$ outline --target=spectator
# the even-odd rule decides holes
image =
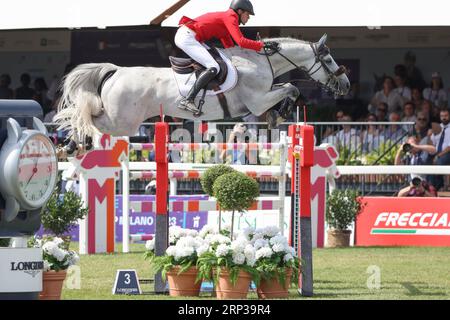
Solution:
[[[379,148],[384,141],[384,136],[380,135],[381,131],[376,124],[369,124],[367,129],[362,132],[361,137],[362,149],[364,153],[368,153]],[[378,120],[374,114],[369,114],[366,120],[367,122],[372,123],[376,122]]]
[[[227,153],[231,153],[231,164],[242,164],[240,165],[249,164],[257,164],[258,162],[257,155],[255,151],[248,148],[244,149],[240,148],[229,150],[224,148],[220,154],[221,159],[226,161]],[[247,143],[251,142],[252,143],[256,142],[256,137],[251,134],[247,128],[243,123],[236,123],[228,139],[227,143],[240,143],[244,142]]]
[[[434,105],[441,108],[446,107],[448,102],[447,99],[447,94],[445,90],[443,88],[443,82],[441,77],[439,73],[438,72],[434,72],[433,74],[432,72],[432,78],[430,86],[424,89],[423,91],[423,95],[424,99],[431,101]]]
[[[422,178],[420,176],[416,176],[411,180],[410,185],[400,190],[398,194],[398,197],[437,197],[437,193],[435,188]]]
[[[377,118],[377,121],[382,122],[386,121],[387,119],[388,107],[387,103],[383,102],[380,102],[378,105],[375,113]]]
[[[336,141],[339,148],[346,147],[350,152],[354,152],[359,150],[361,142],[361,138],[356,129],[352,127],[349,123],[353,121],[350,115],[346,115],[341,118],[341,122],[347,122],[348,124],[342,125],[343,129],[339,131],[336,135]]]
[[[34,100],[36,100],[41,106],[45,115],[49,112],[51,111],[51,101],[48,100],[47,95],[48,88],[44,78],[40,77],[35,79],[34,83],[35,91]]]
[[[387,126],[385,133],[385,139],[388,139],[395,143],[406,140],[406,135],[407,131],[404,130],[403,127],[395,123],[399,123],[401,118],[399,113],[395,112],[391,112],[389,116],[389,122],[394,123]]]
[[[410,88],[406,86],[406,79],[404,75],[399,74],[394,76],[394,79],[396,87],[393,91],[397,93],[402,97],[404,103],[411,100],[412,97]]]
[[[418,110],[421,106],[423,102],[422,94],[420,89],[418,88],[413,88],[411,94],[412,98],[411,101],[414,105],[415,106],[415,110]]]
[[[431,140],[436,148],[436,153],[433,160],[433,164],[442,166],[443,165],[450,165],[450,132],[449,128],[450,118],[450,113],[449,109],[443,109],[440,113],[440,117],[441,123],[440,125],[442,129],[440,133],[431,135]],[[443,175],[433,175],[433,184],[436,188],[438,190],[444,186]]]
[[[428,121],[427,124],[428,128],[429,127],[431,126],[432,118],[432,107],[433,109],[432,103],[428,100],[424,100],[419,110],[424,113]],[[439,119],[438,121],[440,121]]]
[[[386,76],[383,81],[383,87],[381,91],[376,92],[370,103],[368,108],[370,112],[374,112],[376,107],[382,102],[387,103],[388,107],[388,112],[401,111],[403,104],[403,99],[398,93],[394,91],[394,81],[392,77]]]
[[[406,83],[410,88],[414,88],[416,87],[422,90],[425,86],[426,85],[421,71],[417,68],[415,64],[416,62],[416,57],[414,53],[410,51],[409,51],[405,54],[404,59],[404,63],[406,70]]]
[[[416,121],[415,108],[414,104],[410,101],[409,101],[405,103],[403,107],[403,116],[401,120],[403,122],[414,122]]]
[[[327,126],[325,130],[322,135],[322,138],[321,143],[327,143],[334,144],[336,143],[336,139],[335,135],[337,132],[336,127],[337,126],[333,125],[331,126]],[[336,122],[340,122],[344,116],[344,112],[342,110],[338,110],[335,115],[334,121]]]
[[[398,150],[395,157],[395,165],[430,165],[430,155],[436,154],[436,149],[428,135],[421,139],[419,136],[410,136],[406,143],[402,144]],[[411,175],[409,180],[412,180],[416,175]],[[425,179],[425,176],[421,176],[422,179]]]
[[[21,81],[22,86],[17,88],[15,91],[15,98],[17,99],[32,100],[35,94],[35,91],[31,88],[29,86],[31,82],[31,78],[29,74],[27,73],[23,73],[20,78],[20,83]]]
[[[9,87],[11,83],[11,77],[8,75],[10,74],[2,74],[0,77],[0,99],[12,99],[14,98],[14,94],[13,90],[9,88]]]
[[[414,124],[413,134],[421,139],[422,139],[427,136],[428,136],[428,131],[429,127],[428,124],[429,120],[424,112],[420,111],[417,113],[417,117],[415,125]]]

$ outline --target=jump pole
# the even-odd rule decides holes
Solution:
[[[306,124],[301,125],[297,124],[289,126],[289,135],[290,143],[289,156],[291,163],[291,218],[290,241],[294,248],[297,248],[298,254],[302,262],[302,272],[299,278],[299,293],[303,296],[313,296],[312,244],[311,217],[311,168],[314,164],[314,127]]]
[[[155,125],[155,142],[162,142],[160,143],[156,143],[155,148],[156,176],[156,214],[155,237],[155,252],[156,256],[163,256],[168,246],[168,186],[169,182],[168,177],[168,144],[169,128],[168,123],[162,122],[157,122]],[[155,275],[154,290],[156,294],[162,294],[166,293],[166,284],[162,279],[160,271]]]

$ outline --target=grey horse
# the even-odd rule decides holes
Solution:
[[[164,114],[172,117],[208,121],[224,119],[224,111],[215,96],[206,96],[202,115],[196,118],[191,112],[176,108],[181,99],[173,73],[170,68],[139,67],[120,67],[108,63],[79,65],[64,78],[63,91],[55,121],[59,124],[59,128],[69,130],[69,136],[76,141],[84,141],[85,136],[92,136],[98,132],[119,136],[133,136],[143,121],[160,114],[160,106],[163,106]],[[238,77],[236,85],[225,93],[229,112],[232,118],[246,115],[250,113],[259,116],[287,97],[294,102],[299,95],[299,90],[293,84],[273,85],[273,79],[297,68],[303,70],[309,76],[310,80],[315,81],[336,95],[345,95],[351,87],[343,66],[338,67],[325,44],[327,38],[325,34],[318,42],[310,42],[289,38],[281,38],[265,39],[265,41],[275,41],[279,43],[279,51],[269,55],[237,47],[229,48],[222,51],[231,61],[237,71]],[[105,76],[115,70],[113,75],[105,81]]]

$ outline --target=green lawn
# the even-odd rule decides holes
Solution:
[[[370,248],[362,247],[340,249],[315,249],[313,254],[314,280],[314,297],[308,299],[450,299],[450,248],[416,248],[410,247],[388,248],[374,247]],[[62,299],[174,299],[168,296],[147,295],[135,296],[112,295],[112,289],[117,269],[136,269],[140,279],[152,278],[152,272],[149,263],[143,259],[144,244],[133,244],[131,248],[133,253],[127,254],[120,254],[82,256],[80,261],[81,279],[81,289],[64,289]],[[369,289],[366,282],[373,283],[374,276],[369,270],[380,269],[380,288]],[[299,296],[295,288],[290,290],[290,299],[306,299]],[[142,291],[151,291],[151,285],[143,284]],[[202,293],[200,299],[210,299],[210,293]],[[257,299],[256,294],[252,292],[247,296],[251,299]],[[77,249],[77,244],[73,243],[71,249]]]

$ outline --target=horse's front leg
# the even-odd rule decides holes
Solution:
[[[284,99],[288,98],[292,101],[289,106],[292,109],[291,104],[296,101],[300,94],[299,89],[291,84],[285,84],[274,89],[275,90],[270,91],[263,95],[258,97],[256,102],[259,106],[258,109],[262,110],[261,114],[262,113],[268,110]],[[270,110],[267,114],[266,118],[269,125],[269,129],[277,127],[281,123],[285,120],[279,113],[277,110]],[[285,115],[289,112],[284,112]]]

